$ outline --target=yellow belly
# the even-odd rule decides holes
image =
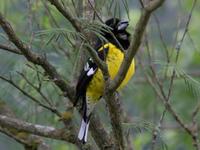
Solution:
[[[110,44],[105,44],[101,49],[100,47],[99,51],[103,49],[103,47],[105,48],[109,46],[109,50],[106,58],[106,62],[108,66],[108,69],[111,79],[114,79],[119,70],[119,69],[124,57],[124,54],[116,47],[112,44],[108,43]],[[103,75],[100,69],[98,69],[96,73],[94,75],[87,88],[86,95],[89,99],[95,102],[96,101],[103,95],[104,86],[104,82]],[[135,71],[135,68],[134,59],[133,59],[131,64],[126,75],[126,76],[117,90],[118,90],[125,86],[126,85],[133,75]]]

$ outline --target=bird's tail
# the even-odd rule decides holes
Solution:
[[[89,118],[88,116],[85,120],[83,117],[81,124],[80,131],[79,129],[78,139],[82,141],[84,143],[88,142],[87,141],[87,138],[89,126],[90,120],[89,122]]]
[[[83,114],[81,124],[80,131],[79,129],[78,139],[82,141],[84,143],[88,142],[87,141],[88,132],[90,121],[91,115],[92,115],[91,113],[95,105],[95,103],[90,103],[89,99],[87,102],[86,99],[83,99],[83,104],[82,106],[83,110]]]

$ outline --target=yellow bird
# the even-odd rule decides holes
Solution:
[[[89,58],[82,71],[77,84],[76,89],[76,100],[74,106],[80,98],[83,102],[83,115],[81,125],[79,132],[78,137],[83,143],[87,142],[87,138],[90,118],[93,109],[95,105],[100,99],[102,97],[105,83],[102,72],[91,58]],[[130,39],[129,41],[130,34],[125,30],[128,26],[128,21],[124,21],[117,18],[111,18],[104,23],[111,29],[111,33],[105,29],[101,32],[102,36],[107,40],[97,39],[97,43],[95,48],[100,59],[106,61],[111,79],[114,79],[118,72],[121,64],[124,58],[124,51],[127,50],[130,44]],[[135,65],[133,59],[132,62],[124,79],[120,85],[117,90],[119,90],[126,85],[133,75],[135,71]],[[104,28],[106,27],[101,27]]]

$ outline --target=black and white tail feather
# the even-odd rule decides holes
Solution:
[[[85,101],[83,110],[83,112],[84,110],[82,119],[81,124],[81,126],[79,131],[78,138],[80,140],[84,143],[88,142],[87,141],[88,131],[90,122],[90,118],[93,110],[95,106],[95,104],[94,103],[90,103],[90,101],[87,97],[87,100]]]
[[[78,139],[84,143],[88,142],[87,141],[88,131],[89,127],[90,119],[91,114],[88,115],[88,113],[90,113],[88,109],[88,105],[86,101],[83,105],[84,105],[83,108],[84,106],[83,111],[84,111],[83,113],[82,122],[81,120],[81,125],[78,135]]]
[[[84,120],[86,119],[82,119],[81,124],[81,125],[78,135],[78,139],[84,143],[88,142],[87,141],[88,132],[89,126],[89,122],[90,124],[89,119]]]

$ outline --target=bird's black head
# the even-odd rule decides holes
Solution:
[[[104,30],[102,35],[110,42],[120,48],[122,46],[124,50],[128,49],[128,48],[130,44],[130,39],[129,41],[130,34],[126,31],[126,27],[127,28],[129,24],[128,25],[128,21],[121,20],[117,18],[112,18],[108,20],[105,23],[109,28],[110,31],[108,31],[108,29],[106,29]],[[112,31],[112,35],[111,33]]]

